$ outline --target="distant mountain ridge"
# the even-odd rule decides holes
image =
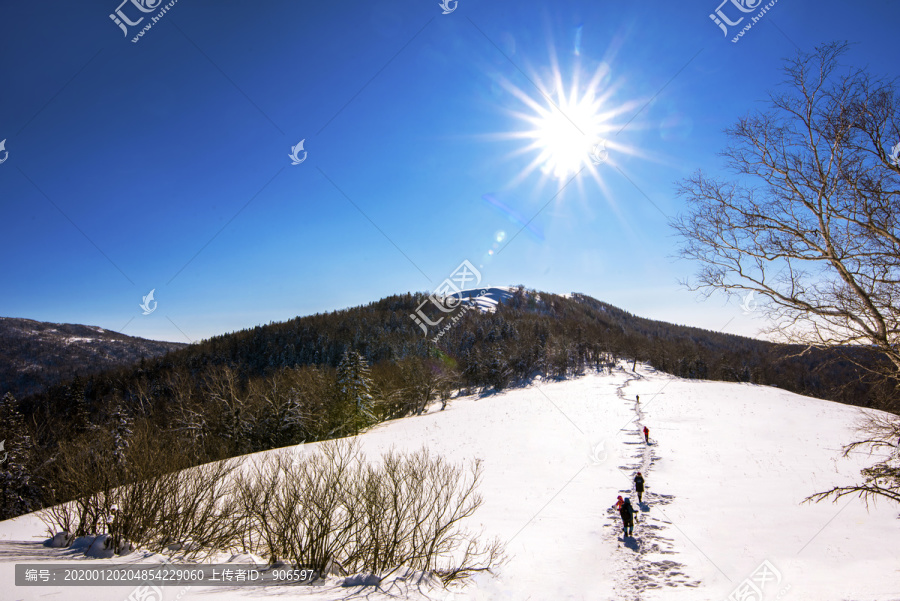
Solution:
[[[42,322],[24,318],[0,317],[0,396],[10,391],[19,399],[79,375],[85,377],[116,367],[134,364],[142,358],[151,359],[188,345],[181,343],[154,341],[113,332],[96,326]]]
[[[577,371],[606,355],[646,362],[658,369],[680,377],[756,383],[777,386],[803,394],[856,405],[881,407],[897,401],[892,393],[877,391],[849,357],[864,362],[879,361],[858,348],[812,350],[726,333],[643,318],[582,293],[557,294],[527,289],[523,286],[484,286],[450,294],[478,309],[448,313],[438,308],[431,296],[421,292],[393,295],[364,305],[272,323],[212,337],[172,354],[165,362],[165,371],[179,365],[195,372],[215,365],[236,368],[244,378],[260,377],[282,368],[316,365],[336,367],[348,347],[360,351],[370,364],[392,363],[409,358],[449,357],[458,366],[461,386],[502,387],[511,382],[527,380],[531,374],[556,372],[559,377],[572,370]],[[422,331],[421,312],[435,325]],[[448,318],[461,314],[462,318],[446,329]]]
[[[529,380],[536,373],[561,377],[606,363],[610,357],[640,361],[679,377],[773,385],[802,394],[863,406],[886,408],[899,403],[894,393],[873,383],[856,364],[878,362],[863,348],[813,350],[643,318],[581,293],[555,294],[520,287],[488,286],[456,292],[460,304],[477,310],[447,311],[436,304],[441,301],[421,292],[393,295],[365,305],[299,317],[219,335],[188,345],[141,340],[87,326],[42,324],[43,331],[54,331],[56,339],[49,349],[41,349],[35,321],[0,319],[0,343],[12,339],[22,352],[0,352],[0,391],[15,389],[42,392],[41,387],[60,383],[61,389],[40,400],[54,411],[68,410],[70,396],[82,394],[67,383],[76,373],[83,376],[102,372],[88,395],[94,402],[145,389],[166,390],[178,372],[191,381],[199,398],[205,397],[204,386],[217,379],[220,368],[232,368],[242,384],[290,369],[315,366],[335,370],[348,348],[357,351],[378,371],[382,366],[418,362],[414,372],[431,370],[430,362],[439,360],[451,366],[453,385],[464,388],[500,389]],[[46,352],[52,377],[40,377],[41,354]],[[15,339],[4,332],[9,323],[28,332]],[[64,356],[77,349],[79,353],[71,370]],[[110,336],[103,346],[79,339]],[[143,357],[148,364],[128,367]],[[157,400],[166,403],[165,393]]]

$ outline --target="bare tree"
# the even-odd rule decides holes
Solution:
[[[895,80],[877,79],[864,70],[842,67],[839,62],[848,45],[834,42],[785,62],[783,88],[770,94],[767,108],[744,117],[725,132],[731,142],[721,154],[735,177],[729,180],[698,173],[679,183],[679,194],[686,199],[688,210],[671,222],[682,238],[681,255],[702,265],[695,279],[687,287],[709,294],[719,291],[749,300],[752,293],[772,325],[767,331],[808,348],[842,347],[844,355],[889,387],[885,408],[896,410],[900,380],[900,126],[900,101]],[[898,500],[898,478],[885,478],[882,463],[862,471],[866,484],[853,489]],[[847,452],[863,444],[894,444],[883,429],[848,447]],[[817,500],[852,491],[840,488],[815,496]],[[894,416],[888,420],[895,436],[899,424]]]
[[[856,430],[862,439],[845,446],[842,451],[845,458],[854,452],[866,451],[870,455],[878,455],[879,461],[872,466],[861,470],[864,480],[862,484],[837,487],[810,496],[805,500],[818,502],[830,497],[836,500],[844,496],[856,494],[867,502],[881,497],[900,502],[900,421],[888,414],[877,412],[867,412]]]
[[[876,352],[881,361],[864,361],[862,365],[896,381],[900,370],[900,162],[895,145],[900,143],[900,101],[894,81],[875,79],[863,70],[841,68],[838,62],[847,45],[832,43],[785,62],[786,89],[769,95],[769,108],[742,118],[726,132],[731,142],[722,155],[737,178],[728,181],[698,173],[679,184],[679,194],[687,200],[688,210],[672,222],[682,238],[681,254],[703,265],[689,288],[710,294],[717,291],[755,300],[774,324],[768,331],[781,334],[786,340],[821,347],[852,344]]]

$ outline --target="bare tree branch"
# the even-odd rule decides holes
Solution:
[[[686,200],[687,210],[671,222],[682,238],[681,255],[698,263],[698,274],[687,286],[708,296],[718,291],[736,297],[753,291],[762,297],[761,307],[770,321],[768,332],[811,348],[841,347],[847,351],[843,357],[889,385],[892,396],[885,406],[894,407],[900,394],[900,164],[894,163],[888,151],[900,141],[900,101],[895,80],[878,79],[860,69],[844,68],[839,61],[848,45],[831,42],[785,62],[783,87],[769,95],[768,109],[745,116],[725,132],[731,141],[721,154],[734,177],[726,180],[699,172],[679,183],[678,194]],[[858,492],[867,500],[872,494],[897,500],[898,482],[891,466],[882,462],[862,472],[866,482],[860,487],[837,488],[815,496],[819,500]],[[896,418],[886,424],[895,437],[890,440],[885,429],[870,428],[870,435],[846,448],[893,446],[897,429]]]

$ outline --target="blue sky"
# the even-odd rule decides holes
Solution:
[[[460,0],[446,16],[436,0],[384,2],[223,2],[179,0],[135,43],[131,40],[166,3],[124,34],[110,18],[119,1],[92,0],[78,3],[0,3],[0,136],[9,154],[0,167],[0,247],[4,276],[0,315],[49,321],[84,323],[155,339],[186,341],[303,315],[363,304],[394,293],[431,290],[467,259],[480,268],[483,285],[516,285],[561,293],[580,291],[642,316],[752,336],[762,325],[720,296],[704,301],[677,283],[696,267],[675,257],[676,239],[666,220],[683,209],[674,182],[696,171],[720,172],[724,128],[761,103],[782,78],[780,59],[835,39],[855,43],[844,60],[880,75],[896,75],[895,33],[900,6],[892,0],[832,1],[781,0],[735,44],[708,18],[719,2],[549,2]],[[537,107],[562,102],[552,85],[555,77],[579,97],[593,90],[609,159],[563,179],[530,167],[542,149],[527,149]],[[157,310],[143,316],[140,301],[153,288]],[[288,154],[303,139],[306,161],[293,166]],[[128,1],[120,10],[133,21],[144,14]]]

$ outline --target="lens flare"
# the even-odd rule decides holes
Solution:
[[[493,194],[485,194],[481,198],[498,213],[502,215],[509,221],[516,226],[516,231],[523,229],[534,239],[541,242],[545,239],[543,233],[532,220],[532,223],[517,211],[496,198]],[[501,231],[496,234],[498,244],[504,240],[506,236],[505,232]]]
[[[524,182],[537,172],[541,175],[534,190],[541,192],[547,183],[553,183],[557,191],[552,197],[557,205],[565,201],[567,193],[578,192],[583,204],[587,205],[584,183],[593,179],[605,198],[609,207],[622,221],[624,216],[603,178],[615,172],[625,173],[623,159],[626,155],[648,158],[645,153],[627,145],[625,136],[618,136],[626,127],[630,130],[645,129],[646,125],[635,120],[649,101],[645,98],[618,99],[626,80],[612,78],[612,68],[607,60],[596,61],[593,73],[586,76],[580,65],[590,57],[576,58],[570,67],[571,77],[564,77],[551,45],[549,65],[539,73],[531,69],[518,85],[503,77],[498,82],[512,102],[506,111],[522,125],[515,130],[491,135],[493,139],[525,141],[522,145],[510,153],[509,159],[520,160],[523,155],[530,157],[530,161],[522,167],[509,183],[510,189]],[[605,55],[611,61],[622,42],[618,35]]]

